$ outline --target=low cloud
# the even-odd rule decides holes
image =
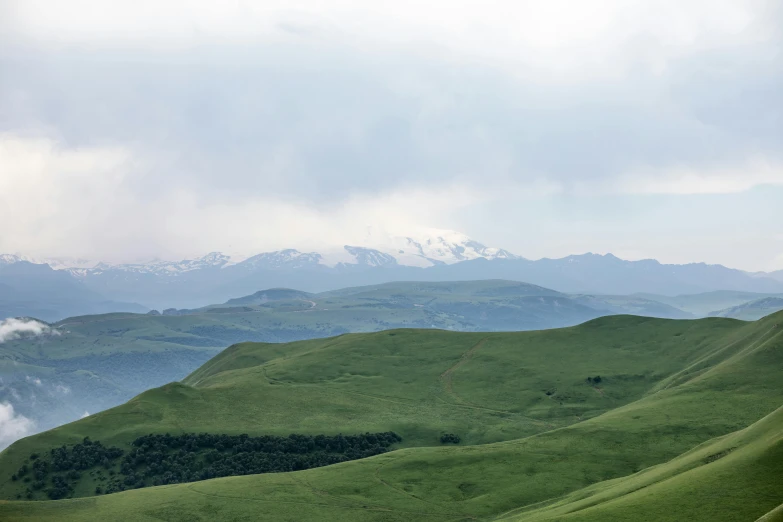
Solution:
[[[35,428],[35,422],[22,415],[15,412],[12,404],[8,403],[0,403],[0,450],[5,448],[15,441],[26,436],[31,434]]]
[[[24,319],[11,318],[0,321],[0,343],[18,339],[24,337],[46,335],[59,335],[58,331],[41,322],[31,319]]]

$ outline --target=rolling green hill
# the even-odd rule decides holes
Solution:
[[[775,297],[769,297],[755,300],[711,313],[710,316],[721,317],[727,317],[744,320],[756,320],[783,309],[783,298]]]
[[[348,289],[314,295],[287,289],[271,289],[196,310],[165,310],[162,315],[120,313],[68,318],[54,325],[58,334],[0,343],[0,402],[11,402],[18,413],[36,421],[39,429],[46,429],[122,403],[146,389],[181,379],[227,346],[244,341],[284,342],[330,336],[350,332],[365,332],[407,327],[471,331],[524,330],[569,326],[607,314],[626,313],[684,317],[683,312],[659,303],[637,298],[595,296],[574,298],[546,288],[510,281],[471,281],[454,283],[396,283]]]
[[[721,290],[694,294],[688,294],[673,296],[646,293],[634,294],[639,297],[654,302],[662,303],[691,314],[696,317],[705,317],[717,310],[722,310],[760,299],[771,297],[783,298],[783,294],[770,294],[728,290]]]
[[[774,511],[783,501],[778,478],[783,475],[783,387],[779,381],[783,366],[783,312],[753,323],[718,318],[676,321],[624,316],[605,317],[568,329],[513,333],[461,333],[425,330],[400,330],[284,344],[240,344],[221,353],[183,381],[147,392],[121,406],[16,443],[0,454],[0,495],[13,500],[26,486],[6,476],[35,454],[47,455],[48,449],[80,442],[84,436],[125,449],[134,438],[147,433],[203,432],[252,435],[325,434],[394,431],[403,438],[397,450],[370,458],[296,472],[240,476],[133,490],[104,496],[58,501],[0,503],[0,518],[42,520],[126,519],[131,520],[329,520],[492,520],[754,520]],[[73,497],[91,496],[100,479],[85,472],[73,484]],[[460,445],[441,445],[439,435],[453,432],[462,438]],[[41,490],[33,498],[46,498]]]

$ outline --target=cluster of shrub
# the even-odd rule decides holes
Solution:
[[[459,436],[455,434],[451,433],[446,433],[448,434],[443,434],[440,438],[440,442],[444,444],[449,443],[451,443],[458,444],[461,440]]]
[[[102,467],[109,471],[107,477],[100,471],[89,473],[105,483],[95,489],[96,494],[108,493],[150,486],[204,480],[218,477],[303,470],[371,456],[387,452],[392,445],[401,441],[401,437],[393,432],[354,435],[316,436],[291,434],[287,437],[213,434],[149,435],[140,437],[132,443],[132,448],[126,452],[119,448],[103,446],[100,442],[85,438],[83,442],[70,447],[65,446],[51,450],[49,461],[39,459],[37,454],[32,454],[32,479],[28,475],[30,467],[26,464],[13,476],[12,480],[36,480],[27,490],[27,498],[33,498],[33,491],[44,489],[49,472],[61,473],[52,476],[51,486],[45,491],[50,499],[64,498],[72,494],[74,486],[81,476],[80,472],[95,467]],[[119,458],[119,473],[114,472]]]
[[[594,377],[587,377],[586,381],[590,384],[596,385],[602,382],[602,378],[598,375]]]

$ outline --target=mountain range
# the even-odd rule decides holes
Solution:
[[[706,263],[664,264],[652,259],[627,262],[611,254],[602,255],[590,253],[555,259],[530,260],[500,248],[488,247],[458,232],[434,230],[416,237],[370,237],[364,246],[349,245],[320,252],[303,252],[292,248],[248,256],[233,256],[215,251],[196,259],[125,264],[96,263],[91,265],[82,259],[73,261],[73,266],[66,266],[66,260],[33,259],[10,255],[0,256],[0,285],[9,283],[2,273],[11,267],[49,264],[59,276],[61,284],[51,288],[46,298],[51,302],[71,302],[73,293],[83,295],[78,301],[91,303],[95,314],[104,302],[125,303],[129,307],[170,308],[195,308],[251,292],[259,288],[288,287],[310,292],[322,292],[340,288],[398,281],[455,281],[498,279],[521,281],[568,293],[613,294],[651,293],[667,295],[691,294],[722,290],[768,293],[783,293],[783,272],[753,273]],[[7,302],[2,309],[6,315],[22,315],[32,303],[15,308],[8,305],[7,292],[0,286],[0,302]],[[54,320],[84,312],[70,309],[37,317]],[[84,293],[91,293],[91,299],[84,299]],[[104,311],[120,311],[115,307]]]

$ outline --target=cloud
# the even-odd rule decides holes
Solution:
[[[90,416],[90,413],[86,411],[79,417],[82,419],[87,417]]]
[[[185,258],[215,250],[251,253],[285,247],[317,248],[319,242],[355,243],[365,227],[408,229],[421,226],[451,228],[479,204],[490,209],[480,222],[493,223],[494,210],[512,195],[521,209],[543,193],[581,212],[576,196],[736,194],[779,182],[783,136],[777,114],[783,113],[780,2],[727,0],[693,2],[624,0],[513,2],[397,2],[381,5],[348,0],[249,3],[223,5],[212,2],[71,2],[62,5],[29,0],[7,3],[0,33],[0,158],[0,222],[16,224],[0,233],[0,251],[131,261],[141,257]],[[520,226],[517,237],[504,237],[501,246],[529,248],[533,232]],[[571,222],[548,236],[565,242]],[[473,232],[481,240],[492,233],[492,225]]]
[[[25,379],[27,382],[35,384],[35,385],[40,387],[42,385],[42,381],[38,378],[27,376],[26,375]]]
[[[729,194],[747,191],[755,187],[767,185],[783,185],[783,164],[772,164],[762,159],[757,159],[738,166],[699,170],[686,167],[676,167],[658,172],[652,172],[648,169],[642,169],[626,176],[614,187],[618,192],[631,194],[670,194],[681,195],[704,194]]]
[[[0,343],[25,337],[32,336],[37,336],[46,334],[53,335],[59,335],[58,331],[41,322],[31,319],[25,319],[10,318],[0,321]],[[39,379],[38,384],[41,384]]]
[[[38,0],[10,2],[6,15],[8,34],[16,41],[31,41],[50,46],[85,44],[116,49],[131,48],[154,50],[182,49],[205,44],[227,43],[248,46],[307,38],[363,44],[404,46],[428,44],[460,54],[535,60],[548,67],[575,69],[623,52],[641,34],[660,46],[659,52],[674,55],[696,48],[724,46],[736,40],[752,41],[775,26],[773,21],[758,16],[774,13],[775,2],[751,0],[690,1],[608,0],[575,3],[565,0],[518,2],[495,0],[485,2],[433,0],[425,5],[413,0],[402,0],[388,4],[369,4],[356,0],[342,0],[326,5],[316,0],[271,0],[263,3],[219,4],[210,1],[124,2],[71,1],[67,6]],[[757,31],[747,32],[747,27],[755,23]]]
[[[20,414],[15,413],[13,405],[6,402],[0,403],[0,450],[5,448],[15,441],[32,433],[35,428],[35,422]]]

